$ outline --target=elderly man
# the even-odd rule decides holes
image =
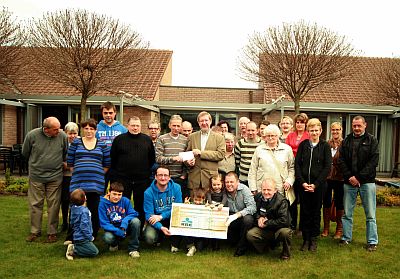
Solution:
[[[229,172],[225,178],[225,185],[227,193],[229,210],[230,215],[226,223],[228,227],[228,240],[237,244],[234,256],[237,257],[244,255],[248,245],[246,237],[248,230],[252,228],[254,220],[253,214],[256,212],[256,206],[254,198],[251,192],[247,186],[240,184],[236,172]]]
[[[182,123],[182,127],[181,134],[182,134],[186,137],[188,138],[192,133],[193,131],[192,124],[188,121],[183,121]]]
[[[24,141],[22,149],[22,155],[28,160],[29,170],[29,178],[28,201],[30,210],[31,228],[31,232],[26,241],[31,242],[36,240],[41,234],[43,203],[46,198],[48,218],[47,242],[51,243],[57,241],[57,230],[59,219],[59,212],[61,193],[61,185],[63,177],[63,167],[65,163],[68,145],[67,137],[65,133],[60,130],[60,123],[58,119],[54,117],[49,117],[43,120],[43,127],[37,128],[29,132]]]
[[[139,218],[144,225],[143,197],[145,189],[150,185],[150,180],[151,168],[155,162],[155,152],[153,144],[149,136],[141,133],[141,122],[139,117],[133,116],[128,121],[128,132],[120,135],[115,138],[111,148],[111,159],[110,178],[111,182],[118,181],[124,185],[124,191],[123,195],[130,200],[133,193],[134,208],[139,214]]]
[[[201,130],[189,135],[187,151],[193,151],[195,158],[194,163],[193,160],[189,163],[190,168],[189,173],[189,189],[202,188],[208,191],[210,184],[210,178],[218,174],[218,162],[224,158],[225,152],[225,141],[223,136],[211,131],[210,128],[212,121],[211,115],[207,112],[204,111],[199,113],[197,120]]]
[[[180,152],[184,152],[187,147],[187,139],[184,135],[180,134],[182,123],[182,118],[178,115],[172,115],[170,119],[169,124],[170,133],[165,134],[159,137],[156,144],[156,161],[159,165],[163,165],[168,166],[170,172],[170,176],[173,181],[181,186],[183,198],[189,197],[190,193],[187,189],[187,183],[186,178],[187,172],[183,163],[182,159],[179,155]]]
[[[263,180],[261,187],[261,193],[258,193],[255,197],[257,211],[255,215],[255,222],[256,226],[249,230],[247,234],[247,239],[255,248],[261,254],[268,245],[273,248],[281,241],[283,245],[281,256],[280,256],[282,260],[286,260],[290,259],[290,248],[292,235],[292,231],[290,228],[290,215],[288,210],[289,206],[288,202],[283,195],[280,194],[277,190],[275,181],[271,178],[267,178]]]
[[[246,117],[241,117],[239,120],[239,133],[237,139],[238,140],[243,139],[247,137],[246,132],[246,126],[250,121],[250,119]]]
[[[378,143],[377,139],[366,131],[367,124],[363,116],[355,116],[352,121],[352,127],[353,133],[349,134],[344,140],[339,151],[339,165],[343,173],[344,181],[344,210],[345,214],[342,218],[343,228],[343,236],[340,245],[349,245],[352,240],[353,216],[354,208],[356,204],[357,195],[359,192],[361,199],[366,217],[366,236],[367,242],[366,249],[370,252],[376,251],[378,242],[378,237],[376,219],[376,190],[375,179],[379,156]]]

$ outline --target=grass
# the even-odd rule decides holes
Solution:
[[[365,218],[362,208],[357,207],[355,212],[354,239],[352,244],[348,247],[338,247],[337,243],[331,238],[320,239],[317,253],[301,252],[298,249],[301,243],[301,238],[294,237],[292,245],[292,259],[284,263],[278,259],[280,248],[260,256],[250,250],[245,256],[238,258],[232,257],[234,250],[224,245],[221,251],[215,252],[208,250],[198,253],[193,257],[188,257],[182,252],[173,255],[169,252],[166,244],[157,248],[142,246],[140,259],[132,259],[128,257],[125,242],[119,252],[110,253],[100,239],[95,242],[100,251],[99,257],[91,259],[76,259],[70,262],[65,259],[65,248],[62,243],[66,234],[61,234],[59,242],[52,244],[43,243],[45,237],[41,238],[39,242],[31,243],[25,242],[25,238],[29,233],[29,215],[26,197],[6,196],[0,196],[0,249],[1,253],[0,262],[0,278],[164,278],[349,278],[399,278],[400,272],[399,260],[400,236],[400,207],[379,207],[377,213],[379,240],[378,251],[370,253],[363,248],[365,244]],[[44,217],[43,230],[46,226]]]

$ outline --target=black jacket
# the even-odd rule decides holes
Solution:
[[[260,217],[267,217],[268,220],[265,222],[266,226],[264,229],[267,230],[276,231],[281,228],[286,228],[290,227],[290,215],[288,210],[289,206],[289,202],[279,193],[275,193],[270,202],[265,201],[262,197],[262,193],[258,193],[255,197],[257,212],[256,210],[255,216],[256,226],[258,226],[257,222]]]
[[[321,186],[326,187],[326,179],[330,171],[332,163],[332,159],[331,150],[329,144],[321,139],[320,139],[319,143],[313,148],[309,140],[305,140],[300,143],[296,156],[295,161],[295,171],[296,179],[301,186],[303,183],[314,184],[317,188]]]
[[[350,134],[346,137],[342,143],[340,150],[340,155],[338,160],[339,166],[342,172],[344,177],[345,183],[349,183],[348,179],[354,175],[360,183],[374,183],[376,175],[376,168],[378,164],[379,157],[378,140],[370,134],[366,133],[361,136],[361,140],[357,152],[356,150],[357,155],[355,165],[357,166],[357,170],[352,170],[352,154],[354,135]]]

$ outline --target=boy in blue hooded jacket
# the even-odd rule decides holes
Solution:
[[[100,226],[104,229],[105,233],[103,239],[109,246],[109,251],[117,251],[120,240],[121,242],[129,234],[128,252],[130,257],[135,258],[140,258],[139,250],[140,220],[137,218],[139,214],[133,208],[129,199],[122,196],[124,189],[123,185],[118,182],[113,182],[110,186],[108,194],[101,198],[98,211],[100,222]]]

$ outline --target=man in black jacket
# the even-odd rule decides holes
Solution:
[[[277,191],[275,181],[270,178],[266,178],[262,183],[262,191],[255,196],[256,206],[257,210],[255,214],[256,226],[247,232],[247,239],[255,248],[261,254],[267,246],[274,248],[278,242],[282,242],[283,246],[281,255],[281,259],[286,260],[290,259],[290,248],[292,235],[292,231],[290,228],[290,215],[288,211],[289,205],[288,201],[279,193]]]
[[[340,245],[348,245],[352,239],[353,213],[356,202],[357,194],[360,194],[366,217],[366,226],[367,250],[371,252],[376,250],[378,242],[378,237],[376,219],[376,187],[375,183],[376,169],[379,157],[378,143],[377,139],[366,131],[367,124],[363,116],[355,116],[352,121],[352,127],[353,133],[349,134],[344,140],[340,149],[339,165],[343,173],[344,181],[344,207],[345,213],[342,218],[343,226],[343,236]]]

